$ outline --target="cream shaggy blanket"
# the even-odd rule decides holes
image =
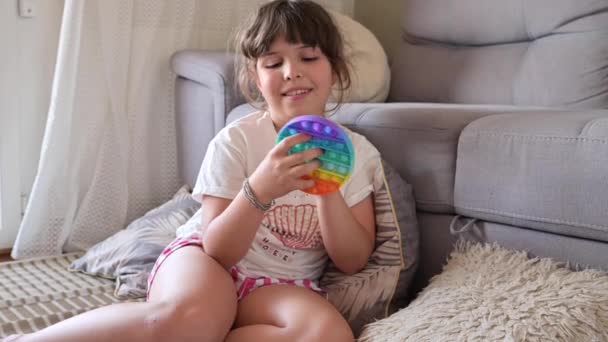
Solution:
[[[608,341],[608,273],[592,270],[573,271],[565,265],[546,258],[528,258],[526,253],[507,250],[495,244],[487,245],[461,243],[452,254],[442,273],[432,279],[430,283],[410,305],[387,318],[367,325],[360,337],[359,342],[415,341]]]

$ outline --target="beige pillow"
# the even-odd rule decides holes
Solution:
[[[375,249],[364,269],[353,275],[343,274],[331,261],[321,279],[321,286],[326,289],[329,301],[339,310],[349,323],[355,335],[359,334],[364,325],[383,318],[406,305],[409,297],[409,289],[418,264],[419,235],[412,187],[401,178],[398,172],[384,161],[383,166],[377,176],[379,180],[374,182],[374,202],[376,225],[376,234]]]
[[[341,31],[343,35],[345,43],[345,54],[351,66],[350,70],[351,74],[352,84],[344,99],[345,102],[384,102],[388,96],[390,84],[390,71],[386,54],[382,46],[372,32],[361,24],[349,17],[336,11],[328,10],[332,16],[336,24]]]
[[[608,341],[608,273],[595,270],[574,271],[562,264],[547,258],[529,258],[526,253],[506,249],[494,244],[462,243],[452,254],[442,273],[431,279],[430,283],[409,306],[386,318],[367,325],[358,342],[459,341]]]

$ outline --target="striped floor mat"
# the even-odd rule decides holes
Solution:
[[[119,301],[113,294],[115,285],[115,281],[68,271],[67,267],[82,254],[72,253],[59,256],[0,263],[0,338],[17,333],[26,333],[35,331],[80,313]]]

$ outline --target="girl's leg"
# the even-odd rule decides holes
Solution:
[[[354,337],[350,328],[345,320],[340,314],[326,299],[310,290],[290,285],[271,285],[256,289],[239,302],[235,329],[230,332],[225,342],[252,341],[313,341],[352,342]]]
[[[18,338],[18,342],[37,341],[113,341],[211,341],[215,342],[223,341],[233,323],[236,313],[236,293],[234,283],[227,271],[205,253],[199,246],[186,246],[175,251],[163,262],[156,275],[150,292],[149,301],[144,303],[124,303],[107,306],[73,317],[35,333]]]

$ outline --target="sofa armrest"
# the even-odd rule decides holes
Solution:
[[[230,52],[195,50],[183,50],[174,54],[171,59],[171,67],[178,77],[177,82],[181,84],[193,82],[195,86],[201,87],[206,94],[204,100],[209,101],[209,107],[213,111],[202,115],[210,116],[213,113],[214,127],[216,132],[224,127],[227,114],[234,108],[239,105],[245,103],[244,98],[238,90],[235,82],[234,67],[234,54]],[[178,100],[176,105],[189,105]],[[187,100],[193,100],[189,96]]]
[[[206,151],[207,146],[211,140],[225,125],[228,113],[235,107],[246,102],[235,85],[234,70],[234,54],[229,52],[194,50],[183,50],[174,54],[171,59],[171,67],[177,76],[175,88],[175,108],[178,151],[178,156],[181,180],[192,185],[197,176],[193,170],[198,170]]]

